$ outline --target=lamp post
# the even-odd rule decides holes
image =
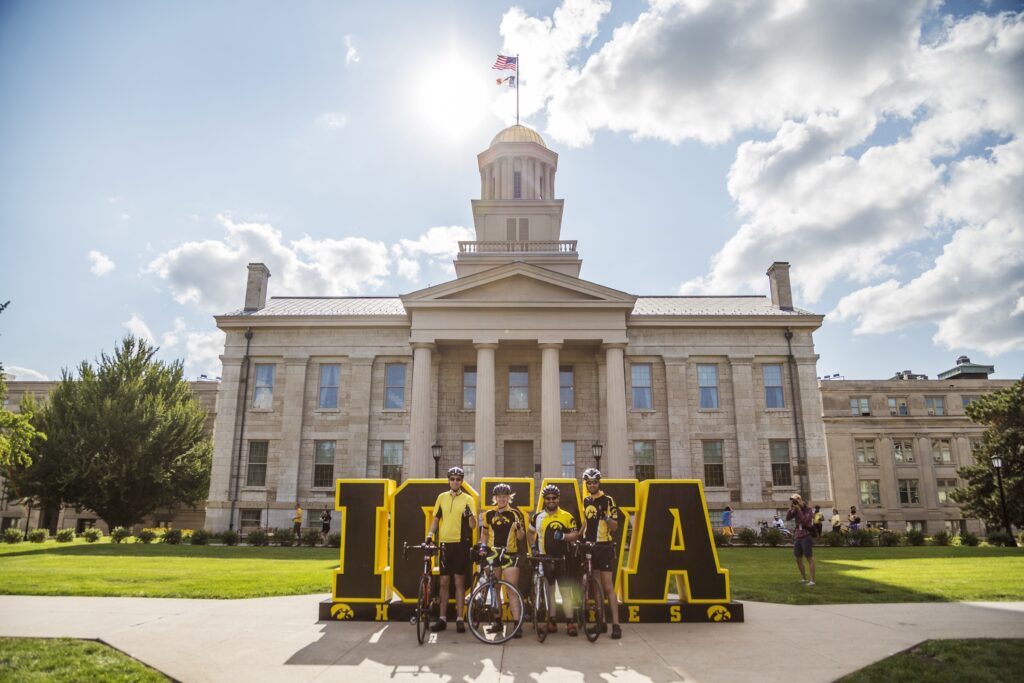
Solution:
[[[600,470],[602,454],[603,454],[603,445],[599,441],[595,441],[592,447],[592,454],[594,458],[596,465],[595,464],[596,469]]]
[[[443,446],[439,442],[435,442],[431,447],[432,455],[434,462],[434,479],[439,478],[439,463],[441,458]]]
[[[1011,545],[1016,546],[1016,541],[1013,535],[1012,528],[1009,519],[1006,505],[1004,489],[1001,473],[1003,462],[1001,456],[996,456],[991,459],[996,472],[1002,513],[1005,530],[1008,536]]]

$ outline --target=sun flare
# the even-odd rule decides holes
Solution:
[[[418,80],[416,102],[417,116],[431,131],[439,133],[450,139],[460,137],[476,129],[488,113],[494,94],[495,87],[486,66],[471,65],[453,53],[427,70]]]

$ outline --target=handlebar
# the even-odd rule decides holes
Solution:
[[[532,562],[564,562],[565,558],[561,556],[546,555],[540,554],[536,554],[534,555],[528,556],[528,560]]]
[[[407,554],[409,550],[415,550],[422,551],[425,556],[432,556],[438,553],[438,546],[433,544],[424,543],[415,545],[411,545],[407,543],[403,543],[403,559],[407,558]]]

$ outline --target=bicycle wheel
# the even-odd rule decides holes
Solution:
[[[547,634],[547,616],[548,612],[547,603],[547,596],[545,588],[546,578],[536,575],[533,587],[533,624],[535,628],[535,632],[539,642],[544,642]]]
[[[603,589],[598,578],[591,574],[582,588],[581,602],[577,618],[580,627],[589,642],[594,642],[598,639],[605,621],[604,610],[604,596]]]
[[[422,576],[419,586],[418,600],[414,616],[417,629],[417,639],[420,644],[424,643],[429,626],[430,608],[431,595],[430,586],[430,579]]]
[[[502,621],[505,628],[504,638],[495,642],[504,642],[512,637],[517,630],[521,628],[525,618],[524,599],[516,586],[505,580],[498,581],[501,599]]]
[[[504,642],[497,639],[504,635],[501,606],[499,600],[495,595],[498,590],[498,581],[478,585],[470,596],[468,608],[468,623],[470,630],[477,639],[485,643]]]

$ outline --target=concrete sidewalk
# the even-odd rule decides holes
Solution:
[[[746,623],[626,625],[620,642],[603,637],[592,645],[582,637],[570,639],[562,629],[541,645],[527,628],[524,638],[499,647],[479,643],[471,634],[457,635],[452,628],[421,647],[410,624],[398,623],[342,622],[316,623],[317,607],[322,595],[232,601],[123,598],[79,598],[0,596],[0,636],[99,638],[176,679],[190,683],[205,681],[429,681],[474,683],[478,681],[594,682],[671,681],[725,682],[793,680],[794,656],[798,656],[800,683],[829,681],[927,639],[975,637],[1024,637],[1024,603],[927,603],[872,605],[793,606],[746,602]]]

